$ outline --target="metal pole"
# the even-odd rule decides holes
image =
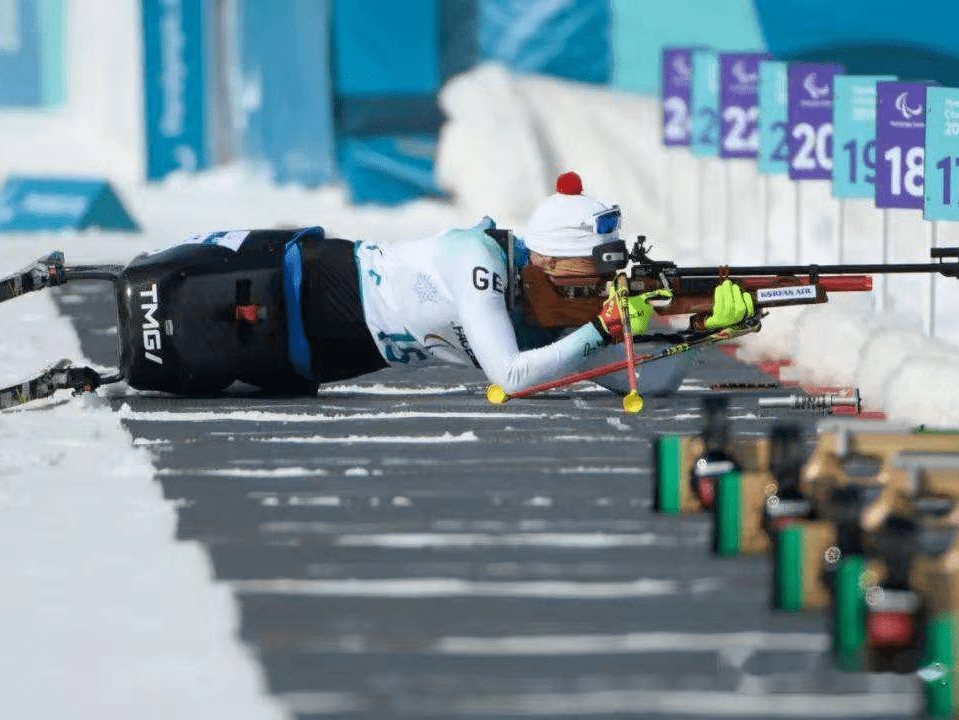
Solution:
[[[882,263],[888,263],[888,210],[882,209]],[[888,281],[887,276],[883,275],[880,278],[879,289],[879,293],[877,297],[876,310],[880,313],[884,312],[886,307],[886,297],[888,286]]]
[[[838,217],[837,221],[838,249],[838,260],[839,264],[843,264],[845,260],[845,199],[841,197],[838,201]]]
[[[936,306],[935,297],[936,275],[932,274],[929,278],[929,291],[928,296],[929,310],[928,331],[929,337],[935,337],[936,329]],[[934,248],[938,246],[938,221],[932,221],[930,233],[931,237],[931,247]]]
[[[673,237],[675,242],[676,235],[675,218],[675,194],[673,186],[675,172],[674,171],[674,153],[668,148],[666,149],[667,157],[667,180],[666,184],[667,192],[667,235]]]
[[[721,262],[728,263],[729,259],[731,231],[731,221],[732,217],[731,206],[731,194],[730,187],[731,183],[730,178],[730,167],[731,163],[727,161],[723,164],[724,170],[724,201],[725,213],[723,247]]]
[[[794,260],[797,264],[801,262],[802,238],[802,222],[801,201],[800,182],[796,181],[794,185],[795,224],[795,229]]]
[[[770,175],[766,174],[763,178],[764,182],[764,227],[763,250],[763,260],[767,265],[770,261],[771,227],[771,186]]]
[[[697,256],[701,256],[703,246],[705,239],[704,200],[705,173],[704,166],[709,160],[701,160],[697,162],[697,187],[698,197],[697,220],[697,225],[696,252]]]

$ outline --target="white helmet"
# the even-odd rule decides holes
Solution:
[[[608,205],[582,194],[582,181],[576,172],[568,172],[559,176],[556,183],[557,192],[546,199],[534,212],[527,224],[523,240],[528,249],[539,254],[554,257],[589,257],[595,245],[619,239],[620,211],[618,205]]]

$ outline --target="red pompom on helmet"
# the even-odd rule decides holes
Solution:
[[[556,191],[561,194],[566,195],[581,195],[583,191],[583,187],[581,178],[576,172],[570,171],[559,175],[556,181]]]

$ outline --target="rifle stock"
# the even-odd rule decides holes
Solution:
[[[756,308],[776,306],[823,303],[828,301],[827,292],[861,292],[873,290],[872,277],[863,275],[847,276],[825,276],[811,280],[810,276],[769,275],[771,276],[728,277],[751,295]],[[674,298],[667,303],[654,306],[659,315],[693,314],[712,311],[713,293],[719,282],[719,274],[715,278],[705,277],[679,277],[673,285]],[[638,293],[645,292],[662,287],[662,282],[646,278],[630,283],[631,292]],[[758,291],[811,287],[815,290],[802,293],[763,293]]]
[[[724,279],[729,279],[751,295],[755,308],[828,302],[827,292],[863,292],[872,290],[872,274],[932,273],[959,279],[959,248],[931,248],[930,257],[938,262],[922,263],[827,265],[679,267],[673,262],[652,260],[648,255],[644,236],[639,236],[628,257],[632,261],[629,292],[640,293],[669,288],[673,293],[672,301],[655,305],[656,313],[663,315],[692,314],[692,327],[697,327],[696,315],[712,312],[714,290]],[[607,256],[619,258],[625,257],[625,243],[619,241],[622,253],[593,254],[598,268],[602,270],[602,260]]]

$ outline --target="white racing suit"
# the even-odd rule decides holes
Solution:
[[[506,253],[485,231],[484,223],[469,229],[450,230],[429,238],[385,244],[358,242],[355,249],[365,321],[384,360],[393,367],[412,367],[433,363],[469,364],[481,369],[488,379],[509,393],[581,370],[624,358],[622,345],[606,345],[596,328],[588,323],[555,340],[526,326],[520,312],[511,316],[506,306],[507,276]],[[640,394],[665,394],[677,389],[691,361],[690,352],[644,364],[639,372]],[[602,385],[619,392],[627,392],[629,385],[625,371],[597,379]],[[663,348],[665,343],[638,343],[637,355]]]

